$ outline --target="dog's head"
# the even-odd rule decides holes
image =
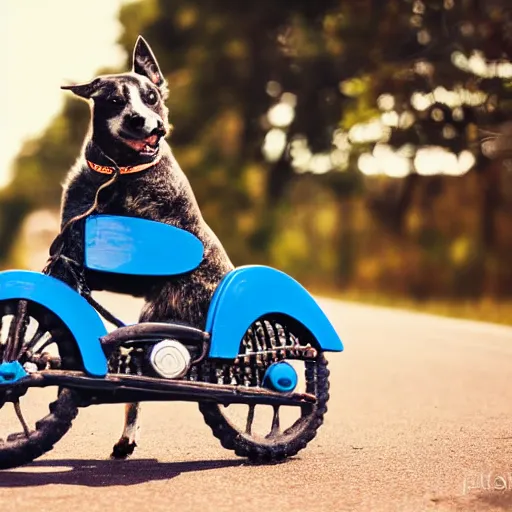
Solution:
[[[91,102],[92,110],[93,141],[101,148],[103,152],[121,164],[144,161],[149,161],[157,154],[161,138],[167,134],[169,129],[167,109],[164,102],[167,97],[167,85],[156,59],[147,42],[140,35],[133,51],[133,67],[131,72],[119,74],[100,76],[87,83],[75,85],[62,86],[63,89],[69,90],[80,97]]]

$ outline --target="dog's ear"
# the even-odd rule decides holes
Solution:
[[[142,36],[139,35],[134,48],[133,57],[133,71],[138,74],[145,76],[159,88],[165,88],[165,80],[157,61],[149,45]]]
[[[97,91],[100,85],[100,79],[95,79],[90,82],[81,84],[67,85],[61,86],[61,89],[65,90],[69,90],[80,97],[86,99],[90,99],[93,93]]]

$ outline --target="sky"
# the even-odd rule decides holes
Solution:
[[[125,55],[116,44],[121,28],[117,20],[118,8],[128,0],[0,0],[0,44],[3,59],[7,59],[0,68],[0,98],[3,98],[0,113],[0,188],[9,181],[11,164],[25,140],[39,134],[59,111],[62,106],[66,93],[60,89],[60,85],[73,81],[85,81],[93,77],[96,70],[102,67],[122,64]]]

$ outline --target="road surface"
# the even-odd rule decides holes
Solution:
[[[276,466],[252,466],[221,447],[201,418],[195,404],[144,404],[140,446],[133,459],[124,462],[108,460],[112,444],[120,434],[123,413],[121,405],[97,406],[82,410],[68,433],[54,450],[29,466],[0,473],[0,501],[5,512],[18,511],[191,511],[293,512],[300,511],[431,511],[512,510],[512,328],[441,318],[421,314],[322,300],[321,304],[345,341],[346,352],[330,356],[332,394],[326,420],[316,439],[294,459]],[[126,320],[135,320],[140,302],[104,294],[98,297]]]

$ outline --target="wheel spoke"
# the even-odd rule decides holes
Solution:
[[[24,433],[28,439],[30,435],[30,431],[26,422],[22,414],[19,400],[17,400],[13,402],[15,412],[22,426]]]
[[[42,353],[42,351],[50,345],[56,341],[52,338],[54,337],[50,337],[41,345],[36,352],[37,353]]]
[[[3,359],[4,363],[10,361],[9,357],[12,350],[11,345],[13,341],[15,334],[16,322],[16,318],[14,315],[11,319],[11,323],[10,323],[6,342],[4,346]]]
[[[273,408],[274,411],[273,414],[272,424],[270,433],[265,437],[269,438],[273,438],[279,436],[280,432],[280,420],[279,416],[280,406],[278,405],[274,405]]]
[[[22,348],[26,334],[26,332],[30,319],[27,313],[28,309],[28,301],[20,301],[18,307],[18,316],[19,320],[17,320],[16,324],[16,335],[15,342],[16,342],[13,355],[13,359],[18,359],[18,355]]]
[[[251,435],[252,431],[252,425],[254,420],[255,410],[255,405],[253,404],[249,404],[249,412],[247,418],[246,426],[245,430],[246,434]]]
[[[24,347],[19,357],[28,351],[33,349],[36,345],[43,337],[47,332],[46,328],[44,328],[40,325],[38,325],[38,327],[36,331],[32,337]]]
[[[28,323],[27,309],[28,305],[27,301],[21,299],[18,304],[16,315],[13,318],[9,330],[6,346],[3,357],[3,361],[5,362],[17,360],[19,351],[23,343]]]

